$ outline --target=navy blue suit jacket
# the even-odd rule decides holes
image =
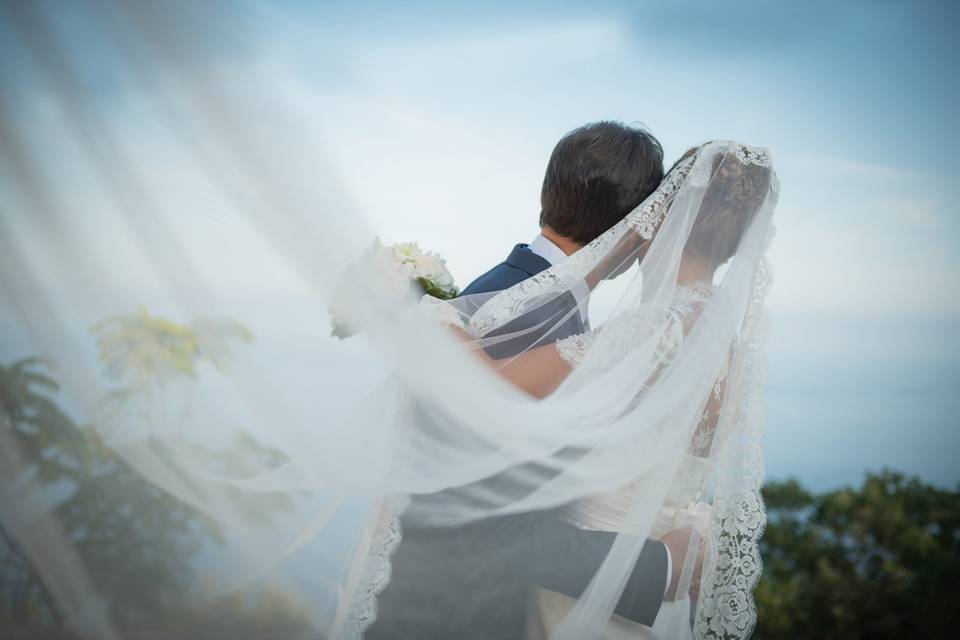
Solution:
[[[585,331],[586,327],[580,315],[576,299],[568,292],[528,314],[512,321],[490,333],[487,337],[494,337],[523,331],[523,335],[487,346],[486,351],[492,358],[499,359],[514,356],[526,349],[550,343]],[[547,260],[531,251],[527,244],[517,244],[505,260],[474,280],[460,295],[464,296],[503,291],[549,268],[550,264]]]
[[[550,267],[550,263],[542,257],[536,254],[525,244],[517,244],[505,260],[478,277],[462,291],[462,295],[502,291]]]
[[[581,596],[615,541],[616,533],[581,530],[561,520],[551,511],[541,511],[494,517],[452,528],[417,528],[416,519],[404,519],[404,535],[392,559],[392,578],[378,600],[378,619],[365,636],[370,640],[430,639],[523,640],[526,636],[526,611],[532,587],[544,587],[576,598]],[[662,601],[668,564],[665,545],[652,539],[644,547],[615,610],[621,617],[652,626]],[[584,331],[575,298],[568,293],[530,315],[519,318],[499,329],[500,334],[544,324],[538,343],[547,343]],[[548,268],[550,263],[519,243],[504,261],[480,276],[464,290],[462,296],[504,290]],[[493,357],[511,357],[530,344],[529,334],[522,338],[522,345],[507,340],[487,349]],[[459,500],[456,488],[437,494],[415,497],[411,512],[416,511],[418,503],[448,499]],[[511,495],[515,490],[503,477],[495,476],[481,481],[501,494]],[[541,470],[534,465],[527,466],[532,474]],[[557,317],[565,320],[557,326]]]

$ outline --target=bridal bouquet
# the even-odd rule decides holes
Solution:
[[[376,238],[372,245],[361,257],[346,268],[341,284],[335,293],[329,308],[332,328],[331,335],[343,339],[355,334],[356,330],[347,319],[351,316],[352,299],[356,294],[356,283],[363,282],[375,285],[376,289],[399,304],[425,294],[443,300],[452,299],[458,294],[458,290],[443,258],[437,253],[423,250],[415,243],[409,242],[385,245]]]

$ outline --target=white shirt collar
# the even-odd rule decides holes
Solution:
[[[540,233],[528,244],[529,249],[535,254],[543,258],[552,266],[556,265],[564,260],[568,257],[559,247]],[[585,326],[588,324],[588,304],[590,291],[585,282],[581,280],[574,285],[571,290],[578,304],[581,320]]]
[[[548,261],[553,266],[565,260],[567,256],[559,247],[550,240],[541,234],[538,234],[529,244],[529,248],[532,252]]]

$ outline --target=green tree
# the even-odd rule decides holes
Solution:
[[[182,595],[196,578],[190,566],[198,551],[220,540],[220,532],[213,521],[153,485],[106,447],[94,426],[78,422],[58,404],[58,385],[44,361],[30,357],[0,368],[0,437],[15,450],[23,466],[13,478],[10,468],[0,475],[4,483],[16,484],[53,500],[52,514],[117,626],[148,628],[242,628],[246,630],[305,630],[310,624],[309,608],[276,588],[232,594],[196,607],[183,602]],[[250,340],[253,336],[237,322],[223,321],[182,325],[139,310],[134,314],[107,319],[95,327],[102,364],[115,385],[104,401],[118,403],[142,393],[155,393],[172,380],[194,377],[201,360],[221,367],[232,339]],[[31,625],[61,624],[62,613],[16,538],[14,523],[0,521],[0,624]],[[239,434],[240,447],[272,460],[277,454],[260,446],[247,434]]]
[[[96,576],[97,587],[122,623],[163,617],[187,574],[185,564],[207,536],[216,536],[216,528],[202,516],[155,487],[123,463],[102,443],[92,426],[76,424],[54,401],[58,386],[38,359],[25,359],[0,369],[0,400],[7,418],[7,441],[13,443],[27,467],[22,479],[48,489],[68,492],[51,512],[90,575]],[[3,618],[20,625],[58,620],[56,605],[46,597],[46,589],[9,532],[10,527],[2,523],[7,563]],[[21,584],[19,593],[10,593],[12,582]]]
[[[815,495],[805,490],[794,480],[768,484],[764,491],[769,521],[760,545],[765,569],[757,590],[758,622],[755,639],[831,639],[940,638],[955,637],[960,626],[960,611],[953,591],[960,582],[960,492],[939,489],[890,470],[868,475],[860,489],[844,489]]]

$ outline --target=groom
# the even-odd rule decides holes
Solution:
[[[578,599],[613,545],[616,533],[580,530],[547,511],[494,517],[454,528],[418,527],[413,518],[404,518],[404,536],[392,559],[392,578],[378,601],[378,618],[366,635],[367,640],[431,639],[522,640],[526,634],[527,605],[533,587],[549,589]],[[658,186],[663,177],[663,154],[659,142],[644,130],[612,122],[595,122],[570,132],[557,143],[548,164],[541,194],[540,233],[528,244],[517,244],[504,261],[479,277],[463,291],[463,295],[502,291],[560,262],[620,221]],[[664,598],[673,596],[689,534],[675,531],[661,541],[647,540],[614,613],[641,624],[652,625]],[[558,308],[546,311],[553,317],[570,317],[556,327],[537,318],[519,317],[502,329],[506,333],[526,330],[523,345],[530,345],[531,330],[540,345],[588,330],[586,287],[555,301]],[[486,349],[497,359],[514,355],[523,347],[506,339]],[[431,495],[413,499],[412,514],[418,500],[431,500]]]

